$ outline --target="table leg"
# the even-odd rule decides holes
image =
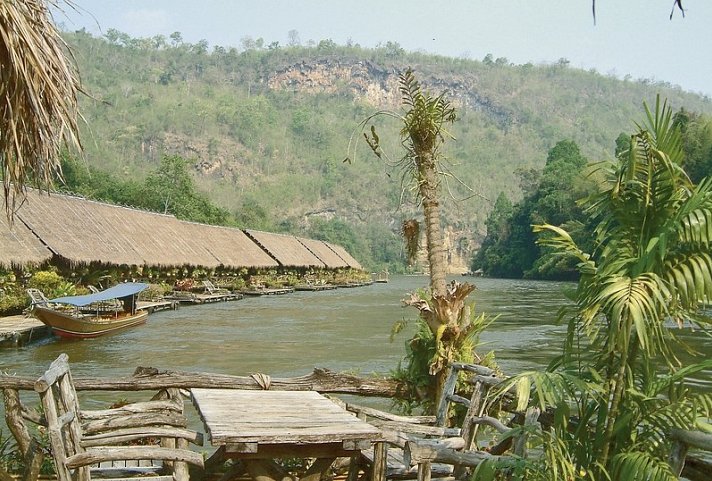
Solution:
[[[300,481],[320,481],[325,472],[330,468],[336,459],[335,456],[331,458],[317,458],[314,462],[306,472],[300,479]]]
[[[351,456],[350,461],[347,479],[346,481],[357,481],[359,472],[360,464],[360,456]]]
[[[386,481],[387,461],[387,447],[384,441],[374,443],[374,457],[371,476],[371,481]]]

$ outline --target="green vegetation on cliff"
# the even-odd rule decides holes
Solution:
[[[466,268],[472,251],[484,235],[486,218],[500,192],[515,201],[522,197],[516,172],[542,169],[547,152],[562,139],[572,139],[588,159],[610,158],[614,138],[637,116],[642,101],[661,91],[676,108],[683,107],[689,112],[712,112],[711,101],[668,85],[618,79],[570,68],[565,60],[552,65],[512,65],[505,59],[464,60],[404,52],[395,42],[374,49],[337,45],[327,39],[311,47],[285,47],[247,42],[241,49],[217,47],[208,52],[207,43],[183,43],[180,34],[138,40],[111,29],[100,39],[83,32],[65,33],[90,96],[82,100],[82,112],[87,121],[83,138],[87,166],[142,183],[167,155],[186,159],[197,188],[241,225],[268,230],[285,230],[303,235],[334,222],[349,226],[362,262],[374,270],[388,265],[392,272],[404,264],[397,235],[402,221],[417,212],[416,205],[399,208],[400,184],[398,176],[362,152],[360,162],[342,164],[350,134],[361,119],[376,108],[388,108],[398,104],[397,74],[412,66],[426,88],[438,92],[447,91],[461,117],[453,133],[457,139],[445,150],[451,175],[446,191],[453,195],[443,203],[449,260]]]

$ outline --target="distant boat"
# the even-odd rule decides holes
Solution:
[[[140,283],[123,283],[100,292],[77,296],[67,296],[49,300],[45,302],[34,304],[32,312],[35,317],[51,328],[56,335],[66,338],[93,338],[145,323],[149,314],[145,311],[136,311],[136,299],[139,293],[147,288],[148,284]]]

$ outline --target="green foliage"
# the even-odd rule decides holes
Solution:
[[[48,297],[55,297],[53,294],[60,290],[60,289],[65,283],[64,279],[55,271],[36,271],[28,281],[28,287],[38,289],[44,293]]]
[[[708,100],[659,83],[627,81],[571,68],[540,65],[510,65],[504,59],[487,66],[483,62],[407,52],[394,42],[385,42],[374,50],[324,41],[321,50],[300,45],[298,41],[274,49],[252,40],[238,48],[217,46],[207,53],[200,42],[188,43],[178,31],[164,39],[159,36],[140,39],[113,30],[100,39],[82,31],[64,34],[78,61],[84,87],[92,95],[79,98],[86,123],[82,135],[86,160],[79,164],[95,179],[100,171],[135,185],[125,189],[112,181],[105,184],[112,192],[89,197],[110,200],[127,194],[158,168],[165,155],[190,159],[189,171],[199,189],[215,204],[238,217],[243,206],[255,205],[269,214],[264,223],[299,234],[307,213],[324,208],[335,208],[337,216],[370,241],[372,270],[379,269],[380,242],[370,232],[379,229],[391,240],[403,219],[413,217],[414,206],[399,208],[401,191],[398,176],[389,177],[380,164],[341,164],[343,145],[357,122],[374,110],[389,106],[377,102],[399,93],[379,90],[395,82],[395,75],[416,64],[425,88],[447,89],[459,101],[459,120],[450,132],[459,140],[443,149],[453,176],[444,179],[455,199],[471,197],[460,204],[445,195],[442,199],[443,224],[465,232],[481,233],[491,204],[455,182],[455,177],[493,201],[503,191],[515,202],[522,197],[514,171],[542,168],[548,150],[561,138],[573,139],[587,158],[610,149],[610,140],[627,127],[642,99],[662,90],[676,104],[692,111],[712,113]],[[375,123],[378,130],[401,127],[383,117]],[[383,148],[393,152],[398,146],[398,138],[382,139]],[[403,256],[388,256],[398,265],[389,271],[404,270]],[[351,68],[352,76],[340,75]]]
[[[439,387],[436,374],[440,372],[433,372],[433,365],[439,363],[442,357],[447,364],[458,362],[470,364],[475,363],[496,369],[493,353],[483,354],[477,352],[480,342],[480,336],[495,319],[483,313],[475,315],[475,303],[470,301],[460,315],[468,317],[460,321],[461,335],[443,340],[444,329],[435,332],[427,319],[423,315],[417,320],[417,332],[406,344],[406,355],[391,375],[408,391],[402,399],[394,400],[394,404],[401,410],[407,413],[413,413],[416,409],[428,413],[434,413]],[[421,291],[412,295],[410,300],[403,301],[407,304],[414,305],[417,299],[432,306],[432,311],[437,311],[436,300],[428,299],[427,293]],[[392,325],[391,341],[409,324],[405,319]],[[469,391],[460,378],[457,382],[461,392]],[[448,303],[457,307],[457,303]]]
[[[523,189],[527,194],[522,201],[513,206],[502,192],[486,221],[487,236],[473,259],[472,270],[482,269],[487,275],[499,277],[523,277],[553,279],[572,279],[577,277],[575,265],[569,258],[563,258],[550,249],[537,246],[530,225],[545,222],[555,225],[567,225],[576,239],[583,240],[590,238],[590,232],[586,230],[584,215],[577,202],[593,191],[593,182],[583,177],[587,161],[573,141],[565,140],[559,142],[549,151],[544,169],[539,177],[528,171],[522,171],[522,183],[528,186]]]
[[[198,191],[194,180],[189,171],[189,161],[178,156],[165,156],[157,170],[149,174],[143,183],[128,179],[121,179],[115,176],[84,165],[72,157],[65,155],[62,164],[64,172],[63,181],[63,190],[84,195],[90,198],[121,205],[127,205],[167,214],[174,214],[178,219],[217,225],[228,225],[234,222],[228,211],[214,204],[207,195]]]
[[[680,128],[673,124],[670,109],[658,99],[654,112],[646,108],[646,121],[631,138],[628,150],[621,150],[617,163],[605,164],[600,167],[605,176],[601,191],[586,201],[586,213],[595,222],[593,251],[584,252],[565,230],[551,225],[536,226],[540,243],[575,259],[581,275],[575,299],[575,309],[563,315],[568,318],[567,336],[561,355],[552,362],[547,372],[524,373],[500,388],[517,385],[520,407],[531,400],[554,415],[551,431],[537,434],[541,439],[553,435],[561,441],[559,457],[576,477],[566,479],[657,480],[675,479],[666,463],[670,447],[665,438],[673,428],[694,430],[699,419],[707,419],[712,413],[712,396],[691,390],[685,383],[686,376],[712,368],[712,360],[707,359],[682,365],[677,354],[686,348],[665,323],[670,319],[708,329],[709,319],[698,317],[699,302],[712,298],[712,259],[709,254],[712,230],[712,181],[706,180],[695,187],[683,171]],[[534,462],[526,467],[537,471],[532,480],[562,474],[553,464]]]
[[[701,182],[703,178],[712,176],[712,118],[707,116],[689,112],[682,109],[673,117],[673,122],[680,130],[682,137],[682,148],[685,155],[683,166],[693,182],[697,183]]]

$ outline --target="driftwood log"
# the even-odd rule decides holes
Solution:
[[[264,389],[266,383],[258,381],[268,376],[237,376],[207,373],[196,373],[173,371],[161,371],[157,369],[139,367],[133,376],[109,379],[95,378],[75,378],[74,383],[77,390],[103,391],[130,391],[155,390],[169,388],[212,388],[254,390]],[[312,390],[325,393],[352,394],[363,396],[380,397],[402,397],[405,392],[397,382],[388,378],[361,377],[349,374],[335,372],[321,368],[315,368],[313,372],[307,375],[290,378],[269,378],[268,388],[272,390]],[[33,390],[36,378],[0,375],[0,389]]]
[[[21,474],[24,481],[33,481],[37,479],[39,475],[41,466],[44,459],[44,454],[38,442],[30,433],[25,423],[25,417],[23,414],[27,411],[20,401],[19,392],[14,389],[3,389],[3,395],[5,406],[5,416],[6,424],[16,440],[18,448],[22,455],[25,467],[25,471]],[[6,480],[6,472],[2,471],[2,479]]]

